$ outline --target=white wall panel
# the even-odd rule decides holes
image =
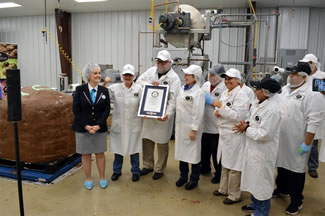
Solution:
[[[96,62],[100,64],[113,64],[115,69],[122,69],[124,64],[130,63],[138,68],[138,61],[140,57],[140,72],[144,71],[152,65],[152,34],[140,34],[140,56],[138,54],[138,31],[145,32],[149,31],[148,22],[150,11],[136,11],[122,12],[108,12],[94,13],[72,14],[72,58],[77,67],[82,69],[87,62]],[[19,66],[22,70],[22,85],[28,85],[39,84],[56,87],[58,74],[61,73],[58,51],[55,44],[48,38],[47,44],[39,31],[43,25],[44,16],[0,18],[0,42],[19,43]],[[295,8],[295,17],[292,17],[291,8],[280,8],[280,48],[304,48],[316,54],[324,66],[325,50],[324,38],[325,30],[324,24],[325,20],[324,9]],[[219,48],[221,61],[244,61],[245,29],[221,29],[222,43],[220,47],[219,46],[219,29],[213,29],[211,41],[205,42],[205,50],[214,64],[217,63]],[[264,57],[266,27],[264,22],[260,22],[259,26],[257,50],[259,57]],[[270,26],[267,57],[274,57],[275,41],[275,18],[270,17]],[[48,16],[48,28],[56,39],[55,16]],[[225,9],[225,13],[245,13],[246,9],[231,8],[233,9]],[[73,70],[73,79],[75,83],[80,80],[78,71]],[[257,13],[268,13],[274,10],[270,9],[258,9]],[[227,65],[226,68],[235,67],[242,70],[243,66]],[[156,10],[156,23],[160,14],[165,12]],[[262,16],[262,20],[267,19]],[[308,35],[308,27],[310,27]]]
[[[57,87],[57,78],[61,71],[59,62],[58,51],[55,45],[55,43],[48,38],[47,44],[40,30],[44,25],[44,16],[31,16],[27,17],[13,17],[0,19],[0,41],[10,43],[18,43],[18,65],[21,70],[21,82],[22,86],[27,86],[37,84],[39,84],[51,87]],[[52,35],[56,38],[56,32],[55,19],[53,15],[47,17],[47,26]]]
[[[256,60],[260,62],[264,59],[261,58],[273,58],[273,62],[274,61],[276,48],[276,44],[277,22],[276,24],[277,17],[275,16],[258,16],[258,24],[257,45],[257,54],[258,60]],[[258,14],[271,14],[274,12],[275,8],[258,8],[256,12]],[[267,47],[266,54],[265,56],[265,47]],[[266,41],[264,40],[269,39]]]
[[[325,18],[325,10],[324,8],[320,9],[316,8],[312,8],[310,11],[309,31],[308,40],[308,53],[312,53],[316,55],[321,63],[321,70],[325,71]]]
[[[309,18],[309,8],[295,8],[294,17],[292,12],[292,8],[283,7],[285,8],[280,8],[280,26],[281,24],[280,31],[280,49],[307,49],[308,32]]]

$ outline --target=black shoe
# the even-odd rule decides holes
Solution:
[[[241,202],[241,200],[235,201],[232,200],[228,198],[227,198],[222,202],[226,205],[230,205]]]
[[[256,210],[249,205],[245,205],[241,207],[241,210],[247,212],[252,212]]]
[[[293,204],[291,203],[286,210],[286,213],[290,215],[294,215],[298,214],[300,210],[301,210],[303,206],[302,204],[298,206],[299,205]]]
[[[162,178],[164,174],[163,173],[159,173],[155,172],[152,177],[153,180],[157,180],[161,178],[161,176]]]
[[[314,178],[318,178],[318,174],[317,170],[309,170],[308,172],[310,176],[310,177]]]
[[[111,175],[111,180],[114,181],[118,180],[121,175],[122,174],[113,173],[112,177]]]
[[[197,187],[198,185],[198,183],[193,181],[191,181],[185,185],[185,189],[187,190],[191,190]]]
[[[272,194],[272,198],[279,198],[277,197],[288,198],[289,196],[289,194],[282,193],[277,189],[275,190],[274,190]]]
[[[138,174],[133,174],[132,177],[132,181],[135,182],[139,180],[140,179],[140,175]]]
[[[153,169],[151,169],[143,168],[140,172],[140,174],[141,176],[149,174],[151,172],[153,172]]]
[[[176,186],[179,187],[180,187],[187,183],[187,180],[185,180],[181,178],[180,177],[176,183]]]
[[[215,176],[211,179],[211,183],[214,184],[219,184],[220,182],[220,177],[216,176]]]
[[[220,192],[217,190],[213,192],[213,195],[216,196],[227,196],[227,194],[224,194]]]

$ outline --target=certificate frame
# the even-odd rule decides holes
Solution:
[[[145,84],[143,90],[138,112],[138,116],[141,117],[157,118],[162,117],[165,115],[168,97],[169,87],[168,85],[162,85],[156,86],[149,84]],[[153,104],[153,102],[161,105],[159,105],[158,106],[160,107],[155,107],[155,109],[149,109],[147,108],[151,106],[148,104]],[[157,98],[157,101],[153,101],[152,102],[153,98]],[[147,95],[150,94],[152,95]]]

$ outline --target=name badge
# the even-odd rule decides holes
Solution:
[[[295,99],[302,101],[304,97],[304,95],[299,94],[295,96]]]
[[[122,93],[117,93],[116,96],[119,97],[123,97],[125,95]]]

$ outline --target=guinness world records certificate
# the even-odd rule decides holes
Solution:
[[[149,85],[144,85],[144,88],[140,103],[138,114],[138,116],[143,117],[145,116],[150,118],[154,118],[163,117],[165,114],[167,104],[169,87],[168,85],[161,85],[157,86]]]

